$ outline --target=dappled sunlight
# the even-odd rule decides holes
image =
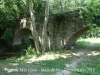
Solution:
[[[31,63],[36,62],[45,61],[52,60],[50,61],[54,60],[55,62],[55,60],[60,58],[64,58],[64,59],[76,56],[76,57],[85,56],[95,56],[100,55],[100,52],[98,51],[96,51],[94,50],[94,46],[89,46],[90,47],[85,47],[87,48],[83,49],[76,51],[74,49],[75,52],[72,51],[74,50],[68,51],[59,52],[59,51],[55,53],[56,52],[50,52],[49,54],[49,52],[42,55],[38,57],[36,56],[34,56],[26,61],[26,63]],[[88,39],[84,39],[79,41],[83,41],[83,40],[87,42],[87,41],[91,43],[96,43],[100,43],[100,38],[90,38]],[[93,47],[93,49],[91,49],[92,47]],[[87,50],[90,49],[89,51]],[[93,44],[93,45],[94,45],[95,44]],[[67,63],[67,65],[68,65],[68,64]]]
[[[20,56],[22,57],[18,58],[18,61],[23,60],[26,58],[24,56]]]
[[[92,56],[92,54],[90,53],[88,53],[87,56]]]
[[[100,52],[98,51],[93,51],[89,53],[88,52],[87,56],[95,56],[100,55]]]
[[[100,43],[100,38],[89,38],[87,39],[81,39],[78,41],[84,41],[92,43]]]
[[[83,55],[88,56],[95,56],[100,55],[100,52],[98,51],[91,51],[87,52],[83,51],[80,51],[76,53],[73,52],[72,55],[77,56],[78,56],[78,57]]]
[[[93,56],[100,55],[100,52],[98,51],[92,51],[92,54]]]
[[[76,53],[72,53],[72,55],[76,56],[80,56],[84,54],[84,53],[80,51]]]
[[[83,55],[88,56],[95,56],[100,55],[100,52],[98,51],[91,51],[87,52],[83,51],[80,51],[76,53],[72,53],[72,55],[77,56],[78,56],[78,57]]]
[[[69,67],[70,65],[71,64],[66,64],[66,67]]]
[[[100,42],[100,38],[89,38],[87,39],[79,39],[78,42],[79,43],[78,46],[82,47],[81,50],[76,53],[72,53],[73,55],[78,56],[84,55],[87,56],[95,56],[100,55],[100,45],[99,47]]]
[[[29,59],[27,62],[28,63],[36,62],[41,61],[49,60],[53,60],[61,58],[67,59],[65,58],[71,57],[71,52],[70,54],[66,52],[67,53],[46,53],[43,55],[39,57],[36,57],[36,56]]]

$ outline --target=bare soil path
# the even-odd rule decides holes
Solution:
[[[65,69],[61,71],[56,73],[56,75],[70,75],[71,71],[72,71],[77,67],[78,63],[85,59],[86,59],[86,55],[88,55],[88,54],[92,52],[90,51],[94,51],[92,49],[94,44],[92,42],[90,45],[86,47],[79,50],[78,51],[78,52],[73,53],[75,56],[73,60],[71,62],[68,67],[65,67]]]

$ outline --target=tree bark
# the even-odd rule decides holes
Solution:
[[[46,0],[46,1],[45,14],[43,26],[42,37],[42,52],[46,52],[45,51],[47,48],[47,26],[49,15],[49,0]]]
[[[39,41],[36,29],[35,19],[34,14],[33,10],[34,12],[33,8],[33,4],[32,0],[29,0],[29,8],[31,19],[32,24],[33,28],[32,35],[35,45],[37,54],[39,54],[40,49],[39,46]]]

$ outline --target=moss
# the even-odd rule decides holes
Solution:
[[[65,13],[57,13],[59,14],[55,14],[54,16],[57,22],[58,21],[62,21],[66,19],[67,18],[67,14]]]

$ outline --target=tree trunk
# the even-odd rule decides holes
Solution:
[[[46,0],[46,1],[45,14],[43,26],[42,37],[42,52],[46,52],[45,51],[47,48],[47,26],[49,14],[49,0]]]
[[[39,46],[39,41],[38,36],[36,31],[36,27],[34,15],[33,8],[33,4],[32,0],[29,0],[29,8],[31,19],[32,24],[33,28],[32,35],[35,45],[37,54],[39,54],[40,49]]]

